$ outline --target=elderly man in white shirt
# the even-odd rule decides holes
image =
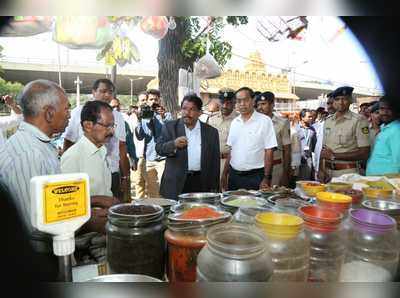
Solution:
[[[116,125],[115,134],[106,145],[107,151],[107,159],[109,163],[112,174],[112,191],[115,197],[122,198],[123,196],[122,192],[129,192],[130,168],[129,160],[127,156],[126,141],[126,134],[124,118],[121,113],[117,111],[113,111],[114,119]],[[66,129],[64,137],[64,152],[82,137],[83,133],[80,116],[81,116],[82,106],[72,109],[70,123]],[[95,81],[92,89],[92,93],[94,100],[100,100],[109,104],[113,97],[114,85],[109,79],[99,79]]]
[[[272,122],[270,118],[254,110],[254,101],[253,90],[247,87],[243,87],[236,91],[236,101],[240,112],[240,116],[236,117],[232,122],[227,140],[227,144],[231,149],[225,164],[223,176],[221,180],[221,185],[223,190],[250,189],[257,190],[271,186],[273,163],[273,149],[277,147],[277,141]]]
[[[63,132],[68,123],[70,116],[68,99],[63,89],[55,83],[47,80],[37,80],[29,83],[24,87],[21,97],[21,105],[24,119],[21,123],[16,133],[12,135],[6,143],[0,147],[0,181],[6,185],[10,193],[13,197],[13,201],[24,223],[24,227],[28,232],[35,251],[39,253],[43,253],[47,255],[53,255],[51,245],[50,236],[38,231],[32,226],[31,218],[30,183],[31,177],[46,175],[60,174],[60,164],[57,151],[50,142],[52,135]]]
[[[0,117],[0,147],[6,142],[6,138],[4,136],[4,132],[9,129],[11,129],[17,127],[22,120],[23,119],[21,110],[10,95],[6,95],[1,98],[1,99],[7,106],[11,108],[11,114],[10,116],[6,116]]]

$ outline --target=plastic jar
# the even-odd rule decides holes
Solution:
[[[222,282],[265,282],[269,280],[273,270],[272,260],[266,246],[266,239],[264,235],[260,230],[248,225],[232,224],[218,225],[210,229],[207,233],[207,245],[203,248],[198,256],[197,277],[197,281]]]
[[[320,192],[316,194],[317,201],[317,205],[321,206],[323,208],[327,208],[335,210],[343,215],[344,218],[347,218],[348,212],[351,206],[352,202],[352,198],[349,196],[337,193],[327,192]]]
[[[347,190],[340,190],[336,192],[339,193],[340,193],[351,197],[352,199],[351,208],[355,209],[361,207],[361,204],[363,199],[363,195],[362,191],[353,189],[349,189]]]
[[[270,281],[277,281],[281,282],[292,281],[307,281],[309,264],[309,242],[303,230],[303,221],[300,217],[283,213],[269,213],[261,213],[256,216],[256,226],[265,232],[267,239],[267,244],[274,266],[273,274]]]
[[[347,281],[352,282],[363,281],[367,282],[390,281],[394,279],[397,269],[399,258],[399,243],[396,226],[396,221],[391,217],[385,214],[379,212],[363,209],[350,210],[350,229],[347,234],[347,249],[345,261],[340,277],[340,281]]]
[[[326,185],[326,190],[329,192],[337,192],[343,190],[348,190],[352,189],[352,184],[348,183],[340,182],[332,182],[327,184]]]
[[[201,220],[179,220],[180,213],[171,214],[168,218],[168,228],[165,232],[165,238],[167,242],[168,259],[167,264],[167,275],[169,282],[196,282],[196,277],[197,257],[200,251],[207,242],[206,237],[207,230],[211,227],[217,224],[229,222],[231,219],[231,215],[227,212],[222,212],[223,216],[215,219]]]
[[[383,199],[387,199],[389,200],[393,198],[393,190],[391,189],[385,188],[365,187],[363,189],[362,187],[363,196],[363,200]]]
[[[319,206],[307,206],[299,208],[299,212],[304,221],[305,232],[310,242],[310,256],[308,281],[317,282],[334,282],[338,281],[340,270],[344,260],[345,254],[345,250],[344,237],[341,224],[342,214],[332,209],[323,208]]]
[[[306,195],[310,197],[314,197],[318,192],[322,192],[326,190],[326,188],[325,184],[323,184],[313,181],[315,182],[309,182],[301,183],[301,188]]]
[[[166,227],[163,224],[163,211],[162,207],[155,205],[127,204],[120,204],[109,208],[108,219],[106,226],[107,256],[107,260],[110,273],[118,273],[141,274],[151,276],[160,279],[164,278],[165,266],[165,246],[163,234]]]

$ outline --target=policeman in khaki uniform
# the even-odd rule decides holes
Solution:
[[[289,169],[291,162],[291,148],[290,125],[288,120],[273,113],[274,108],[275,96],[272,92],[265,92],[256,96],[255,103],[257,111],[270,117],[273,123],[275,133],[277,140],[278,147],[273,153],[273,168],[271,185],[279,185],[288,186],[289,180]]]
[[[318,176],[319,180],[323,182],[328,182],[331,178],[340,176],[344,174],[353,173],[359,173],[360,167],[360,162],[364,161],[368,159],[370,149],[369,132],[369,125],[367,119],[363,116],[352,112],[348,109],[353,100],[352,95],[354,88],[350,87],[340,87],[333,92],[334,104],[337,112],[326,119],[324,127],[323,146],[320,157],[320,164]]]
[[[238,112],[234,111],[235,103],[235,94],[233,89],[223,89],[219,91],[219,99],[221,104],[221,108],[219,114],[213,117],[209,118],[208,124],[212,126],[218,130],[219,136],[220,147],[221,159],[220,165],[221,169],[220,173],[222,175],[225,163],[229,150],[229,146],[227,146],[227,140],[231,123],[233,119],[240,115]]]

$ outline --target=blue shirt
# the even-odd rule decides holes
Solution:
[[[367,163],[366,174],[367,176],[376,175],[382,175],[392,173],[400,173],[400,120],[396,120],[386,125],[382,125],[380,133],[377,135],[373,149],[373,150]]]

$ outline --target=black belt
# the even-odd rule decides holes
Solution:
[[[245,176],[250,175],[264,173],[264,168],[252,169],[253,170],[244,171],[240,171],[236,170],[232,167],[230,165],[230,170],[237,175],[241,176]]]
[[[201,171],[187,171],[187,176],[197,176],[201,174]]]

